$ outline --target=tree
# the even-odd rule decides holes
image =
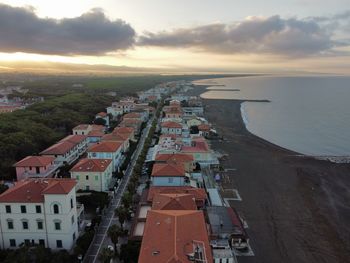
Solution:
[[[121,245],[120,252],[120,259],[123,260],[124,263],[134,263],[138,261],[139,254],[140,248],[140,242],[134,241],[128,241],[128,243],[126,244]]]
[[[94,124],[99,125],[101,125],[105,126],[106,124],[106,120],[102,118],[97,118],[94,120]]]
[[[99,255],[99,260],[104,263],[110,263],[110,262],[114,255],[114,252],[110,249],[107,247],[106,247],[102,249]]]
[[[123,236],[124,231],[123,231],[122,227],[119,226],[115,224],[111,226],[110,226],[107,233],[109,238],[110,238],[112,243],[114,244],[114,249],[116,255],[117,253],[117,245],[119,238],[119,237]]]
[[[123,196],[122,197],[122,202],[124,206],[124,207],[128,209],[130,207],[132,200],[132,194],[129,192],[125,192]]]
[[[128,217],[128,210],[126,208],[119,206],[121,207],[119,207],[115,209],[115,213],[118,218],[119,224],[120,222],[120,226],[123,230],[123,225],[126,220]]]

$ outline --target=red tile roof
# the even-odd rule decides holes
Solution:
[[[134,128],[130,127],[116,127],[113,131],[113,133],[126,134],[134,133]]]
[[[123,142],[129,139],[129,136],[126,134],[116,134],[110,133],[112,134],[107,134],[102,137],[102,141],[119,141]]]
[[[193,254],[198,247],[202,249],[204,257],[207,263],[213,262],[213,259],[209,242],[207,228],[202,211],[176,210],[150,210],[148,212],[138,263],[192,263],[195,261],[189,259],[188,255]]]
[[[104,172],[108,167],[111,164],[112,160],[110,159],[90,159],[84,158],[86,159],[82,159],[69,171],[72,172]]]
[[[56,143],[40,153],[42,155],[61,155],[66,153],[76,146],[76,144],[68,141],[61,141],[57,143]]]
[[[182,125],[176,122],[166,121],[168,122],[163,122],[161,123],[161,127],[168,128],[182,128]]]
[[[104,129],[106,128],[102,125],[100,125],[92,124],[91,126],[93,131],[97,130],[102,131],[106,130]]]
[[[12,187],[0,195],[0,202],[5,203],[40,203],[44,202],[44,194],[66,194],[70,192],[74,188],[76,184],[76,180],[72,179],[61,179],[53,178],[41,179],[29,178],[18,182]]]
[[[199,126],[198,124],[198,129],[201,131],[208,131],[209,133],[210,129],[210,126],[207,124],[200,124]]]
[[[123,119],[123,121],[118,125],[125,125],[134,124],[138,124],[142,123],[142,120],[138,119]]]
[[[174,176],[181,177],[185,176],[185,172],[184,165],[183,163],[170,164],[166,163],[165,164],[161,163],[156,163],[153,165],[152,176],[158,177],[165,176]]]
[[[85,135],[70,135],[66,137],[61,140],[60,142],[65,141],[72,142],[70,143],[78,144],[82,142],[87,139],[87,136]]]
[[[122,145],[122,143],[121,142],[107,141],[103,141],[99,143],[97,143],[91,146],[88,150],[88,152],[116,152]]]
[[[157,162],[193,162],[194,160],[193,156],[188,154],[176,153],[172,153],[174,154],[157,154],[155,160]]]
[[[151,186],[149,189],[147,199],[148,202],[152,202],[155,195],[160,193],[163,194],[170,194],[168,193],[177,194],[190,194],[194,196],[196,200],[201,200],[206,201],[207,197],[206,191],[202,188],[196,188],[189,186],[172,187],[162,186]]]
[[[152,205],[152,209],[155,210],[197,210],[197,206],[196,205],[194,196],[191,194],[156,194],[153,199]]]
[[[188,153],[203,152],[208,152],[210,151],[207,142],[203,141],[195,141],[193,146],[182,146],[181,151],[185,153],[188,152]]]
[[[103,137],[105,134],[103,131],[97,130],[93,130],[86,136],[91,137]]]
[[[46,167],[46,166],[51,164],[55,159],[55,157],[47,156],[28,156],[26,157],[20,161],[14,164],[15,167]]]

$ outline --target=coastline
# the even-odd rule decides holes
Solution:
[[[235,168],[236,172],[230,175],[230,182],[222,185],[224,189],[237,189],[243,200],[242,202],[230,201],[231,205],[238,209],[246,220],[249,226],[248,232],[251,237],[251,244],[256,256],[252,257],[240,257],[238,262],[328,262],[346,262],[350,256],[350,228],[348,224],[350,216],[350,210],[345,204],[350,202],[350,195],[346,193],[350,186],[350,181],[344,176],[350,172],[349,166],[345,164],[339,164],[302,155],[269,142],[249,132],[246,127],[241,112],[241,106],[244,100],[233,100],[203,99],[206,117],[225,139],[221,141],[211,141],[212,149],[228,154],[228,160],[221,163],[226,168]],[[202,85],[189,92],[195,95],[201,95],[208,86]]]

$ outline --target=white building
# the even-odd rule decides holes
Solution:
[[[69,135],[57,143],[48,148],[40,153],[40,155],[45,156],[51,156],[55,157],[54,163],[61,167],[64,163],[71,164],[76,160],[83,154],[86,152],[88,145],[88,139],[86,135]]]
[[[77,179],[77,187],[76,185],[77,190],[83,190],[104,191],[108,191],[112,180],[112,159],[82,159],[70,170],[71,178]]]
[[[88,153],[88,158],[91,159],[111,159],[112,161],[112,170],[113,172],[117,171],[122,162],[123,158],[123,143],[121,142],[109,141],[104,141],[95,144],[89,148]]]
[[[161,133],[164,134],[168,134],[181,135],[182,133],[182,131],[183,125],[179,123],[170,121],[166,121],[161,123]]]
[[[0,232],[2,237],[0,241],[1,247],[3,249],[11,248],[16,249],[22,244],[33,245],[41,244],[54,250],[65,249],[69,250],[73,247],[78,236],[79,225],[83,211],[83,206],[76,203],[76,198],[75,189],[76,181],[72,179],[36,179],[32,178],[20,181],[11,188],[0,195]]]

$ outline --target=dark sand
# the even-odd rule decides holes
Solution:
[[[270,143],[250,133],[246,129],[241,117],[240,108],[241,101],[227,100],[203,100],[205,107],[205,115],[223,137],[224,141],[211,141],[212,149],[229,155],[227,160],[222,162],[224,168],[237,168],[230,177],[230,183],[223,184],[223,188],[237,188],[242,198],[242,202],[236,201],[230,202],[245,218],[249,226],[248,231],[255,257],[239,257],[238,262],[250,262],[269,263],[273,262],[310,263],[345,263],[350,262],[350,164],[337,164],[305,157]],[[204,92],[204,87],[198,87],[190,93],[199,94]]]

